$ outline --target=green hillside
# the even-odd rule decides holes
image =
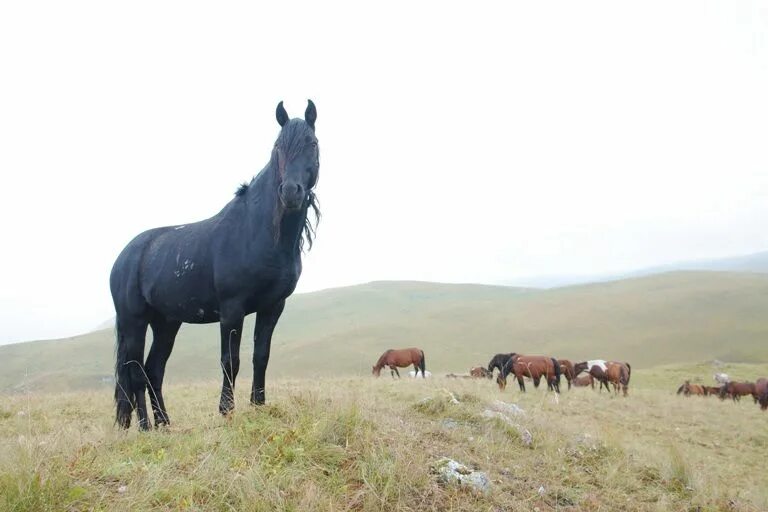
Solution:
[[[436,373],[466,370],[469,366],[486,363],[495,352],[508,351],[549,354],[569,359],[599,358],[629,360],[634,368],[716,359],[735,362],[768,362],[768,275],[715,272],[679,272],[632,279],[549,290],[412,282],[381,282],[292,296],[274,336],[269,376],[367,375],[380,352],[391,347],[418,346],[426,351],[427,368]],[[64,340],[40,341],[0,347],[0,391],[19,391],[27,389],[60,390],[109,386],[114,362],[114,337],[111,328]],[[220,378],[218,324],[203,326],[183,326],[168,366],[167,383]],[[250,380],[252,317],[248,318],[241,356],[241,384]]]

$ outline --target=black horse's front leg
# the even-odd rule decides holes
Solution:
[[[253,381],[250,400],[251,404],[256,405],[261,405],[265,403],[265,375],[269,359],[272,335],[275,327],[283,311],[285,305],[285,301],[281,300],[269,309],[258,312],[256,322],[254,334],[253,373]]]
[[[221,349],[221,365],[223,373],[223,380],[219,407],[219,411],[222,415],[226,415],[234,409],[234,390],[236,377],[239,371],[240,361],[239,354],[244,316],[241,309],[232,307],[222,310],[220,321]]]

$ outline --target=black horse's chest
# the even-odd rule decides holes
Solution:
[[[242,274],[244,287],[239,295],[244,303],[244,309],[249,313],[257,312],[273,305],[285,299],[293,293],[300,277],[301,269],[301,262],[288,258],[275,258],[262,265],[254,266],[249,271]]]

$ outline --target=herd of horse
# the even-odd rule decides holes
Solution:
[[[615,395],[621,392],[627,397],[631,371],[631,365],[625,362],[598,360],[590,360],[574,363],[570,360],[538,355],[526,355],[515,353],[499,353],[492,358],[486,367],[479,366],[471,368],[467,378],[479,378],[492,379],[497,370],[496,382],[500,390],[504,390],[510,376],[517,380],[519,388],[522,392],[526,391],[525,378],[533,381],[534,387],[538,388],[542,380],[546,381],[549,390],[560,392],[561,377],[565,377],[569,389],[573,386],[581,387],[590,385],[593,389],[598,381],[600,391],[604,387],[610,392],[612,384]],[[372,368],[372,375],[379,376],[383,368],[388,367],[393,378],[400,377],[398,369],[413,365],[416,377],[420,372],[423,379],[426,371],[424,351],[418,348],[412,347],[403,349],[390,349],[385,351]],[[449,373],[448,377],[461,377]]]
[[[760,378],[753,382],[735,382],[728,380],[724,381],[718,378],[719,373],[714,379],[721,385],[717,386],[709,386],[701,384],[692,384],[688,379],[678,388],[677,394],[687,396],[716,396],[722,400],[730,397],[735,402],[740,400],[742,396],[752,396],[754,403],[758,403],[762,410],[768,410],[768,379],[764,378]]]

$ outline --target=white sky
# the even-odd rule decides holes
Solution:
[[[0,214],[4,244],[0,254],[0,342],[69,335],[91,329],[113,314],[107,278],[116,255],[133,236],[150,227],[195,221],[214,215],[231,197],[237,185],[263,168],[278,131],[273,109],[283,99],[291,116],[302,116],[308,97],[317,103],[321,161],[320,197],[324,213],[315,248],[307,258],[299,291],[381,279],[502,282],[540,274],[585,274],[623,270],[675,260],[745,253],[768,248],[768,3],[741,1],[568,1],[558,2],[380,2],[377,9],[363,3],[295,2],[4,2],[0,4]]]

